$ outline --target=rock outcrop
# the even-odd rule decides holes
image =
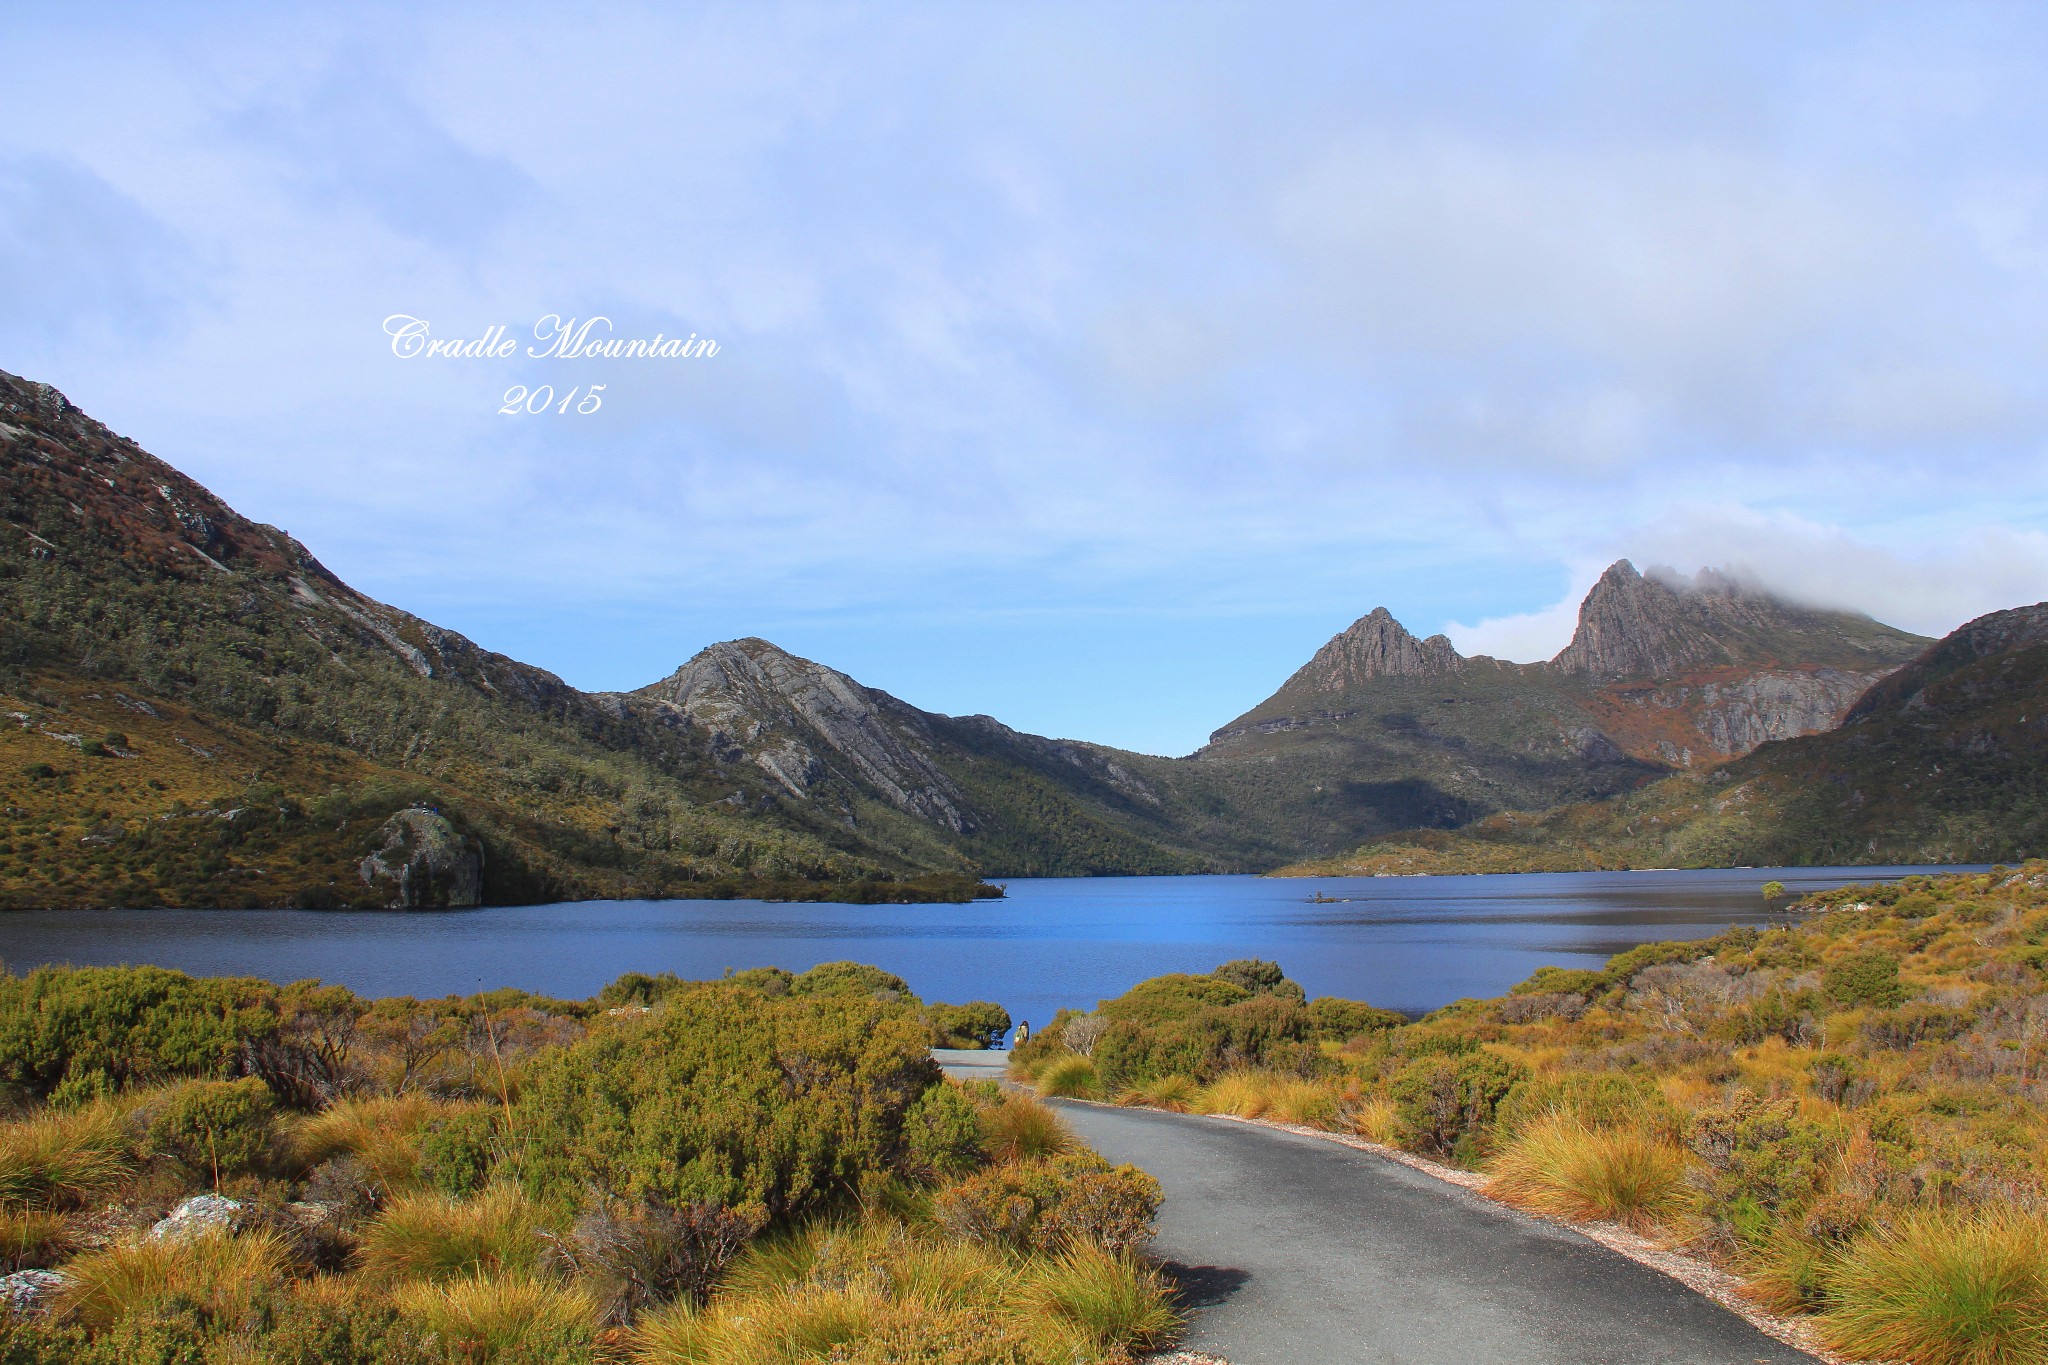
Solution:
[[[1382,605],[1333,638],[1282,686],[1284,690],[1341,694],[1381,677],[1438,677],[1458,672],[1465,663],[1446,636],[1440,634],[1418,640]]]
[[[482,903],[483,851],[474,841],[465,838],[443,814],[423,807],[410,807],[392,814],[379,831],[379,848],[362,861],[358,872],[364,884],[382,896],[386,909],[444,909],[476,907]]]

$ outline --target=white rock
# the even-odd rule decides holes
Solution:
[[[150,1241],[182,1242],[200,1234],[217,1231],[224,1232],[232,1230],[243,1207],[239,1202],[214,1194],[202,1194],[185,1199],[165,1218],[155,1224],[148,1235]]]
[[[63,1272],[41,1269],[27,1269],[0,1278],[0,1301],[10,1313],[23,1314],[40,1311],[45,1305],[45,1301],[63,1288],[70,1280]]]

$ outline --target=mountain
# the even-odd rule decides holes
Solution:
[[[767,894],[862,899],[959,898],[979,875],[1203,871],[1226,865],[1185,838],[1176,801],[1123,764],[1117,751],[1020,734],[989,718],[935,716],[757,639],[711,646],[663,681],[630,693],[591,694],[350,588],[282,530],[252,522],[177,470],[83,414],[54,389],[0,373],[0,712],[0,803],[23,832],[0,849],[0,904],[421,904],[635,895]]]
[[[1283,843],[1289,831],[1303,850],[1331,852],[1401,828],[1456,828],[1502,810],[1540,808],[1619,795],[1677,769],[1712,766],[1772,740],[1829,728],[1862,692],[1929,643],[1858,614],[1801,607],[1712,570],[1687,579],[1663,569],[1644,576],[1623,560],[1608,569],[1584,599],[1573,640],[1548,663],[1523,664],[1460,655],[1442,635],[1419,640],[1381,607],[1331,640],[1269,699],[1216,732],[1192,761],[1203,783]]]
[[[1619,798],[1532,814],[1498,814],[1461,831],[1390,836],[1346,856],[1287,869],[1301,874],[1451,872],[1641,867],[2017,861],[2048,846],[2048,603],[1994,613],[1966,624],[1866,690],[1834,730],[1765,744],[1709,772],[1679,774]]]
[[[175,904],[429,905],[626,895],[959,898],[982,876],[1257,871],[1406,829],[1463,827],[1502,811],[1597,800],[1833,723],[1848,703],[1927,643],[1859,616],[1799,608],[1727,577],[1611,568],[1587,597],[1573,643],[1552,662],[1528,665],[1461,656],[1441,635],[1419,640],[1382,608],[1333,639],[1274,693],[1188,758],[1168,759],[1020,733],[986,716],[938,716],[757,638],[713,644],[661,681],[624,693],[590,693],[350,588],[283,531],[246,519],[191,479],[77,410],[55,389],[0,375],[0,716],[0,899],[4,905]]]

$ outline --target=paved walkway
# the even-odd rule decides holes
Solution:
[[[1196,1312],[1185,1346],[1247,1365],[1815,1365],[1814,1358],[1776,1341],[1716,1303],[1567,1229],[1527,1217],[1392,1161],[1333,1142],[1228,1120],[1053,1101],[1077,1132],[1110,1161],[1134,1163],[1160,1179],[1167,1195],[1153,1252],[1169,1262]],[[938,1059],[954,1075],[1001,1077],[1004,1053],[944,1053]]]

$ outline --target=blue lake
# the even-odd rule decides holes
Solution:
[[[318,977],[370,994],[431,996],[509,985],[570,998],[584,998],[627,970],[714,978],[728,968],[774,965],[799,970],[823,961],[854,958],[896,972],[927,1000],[998,1000],[1018,1018],[1042,1023],[1060,1005],[1087,1007],[1145,977],[1171,971],[1202,971],[1237,956],[1274,958],[1313,995],[1340,995],[1406,1011],[1423,1011],[1462,997],[1498,994],[1542,965],[1589,966],[1640,942],[1710,935],[1730,925],[1782,923],[1760,897],[1762,883],[1779,879],[1794,893],[1939,869],[1893,867],[1501,875],[1465,877],[1269,879],[1245,876],[1012,880],[1008,900],[959,905],[869,906],[688,901],[603,901],[427,914],[145,910],[0,913],[0,963],[17,972],[45,963],[151,963],[199,974],[253,975],[279,981]]]

